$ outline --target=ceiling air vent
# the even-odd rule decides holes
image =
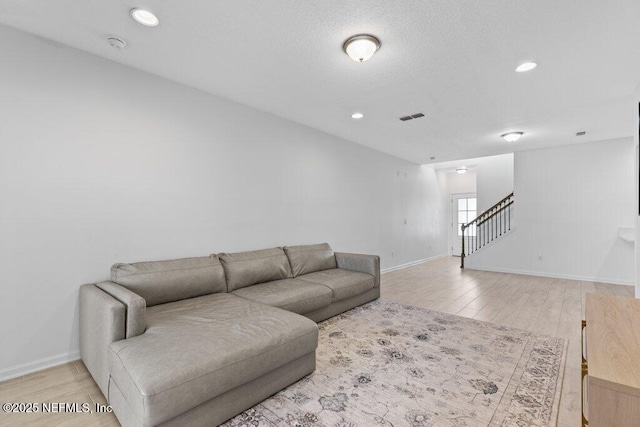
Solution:
[[[425,116],[425,114],[421,113],[417,113],[415,114],[404,116],[399,118],[399,120],[404,121],[412,120],[413,119],[417,119]]]
[[[581,132],[577,132],[576,135],[577,136],[584,136],[586,133],[586,131],[579,131]]]

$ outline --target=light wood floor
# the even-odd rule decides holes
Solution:
[[[567,338],[570,342],[560,405],[559,427],[576,427],[580,425],[580,387],[581,379],[580,364],[581,320],[584,315],[584,294],[590,292],[633,297],[633,287],[597,283],[468,270],[460,270],[459,259],[448,257],[382,275],[382,298],[531,331],[537,333]],[[0,402],[57,402],[100,403],[107,403],[81,361],[77,361],[12,380],[0,383]],[[53,425],[90,426],[118,426],[113,414],[6,414],[0,411],[0,425],[20,425],[49,426]]]
[[[381,289],[383,298],[444,312],[530,331],[535,333],[567,338],[569,342],[568,353],[560,405],[558,427],[576,427],[581,425],[581,321],[584,317],[585,293],[599,293],[630,297],[635,296],[633,287],[590,282],[459,269],[459,258],[448,257],[409,268],[385,274]]]

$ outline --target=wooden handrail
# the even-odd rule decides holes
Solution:
[[[475,219],[468,223],[462,225],[462,229],[463,231],[470,226],[475,223],[479,220],[484,216],[489,214],[492,210],[496,208],[507,200],[513,197],[514,193],[512,191],[511,193],[489,208],[481,213],[482,214],[477,215]],[[486,219],[482,219],[482,222],[486,221],[487,217]],[[508,204],[514,203],[512,202]],[[480,223],[476,224],[479,225]]]
[[[487,217],[480,221],[476,224],[478,226],[482,224],[498,214],[509,206],[515,202],[512,199],[511,201],[507,203],[500,207],[501,208],[497,210]]]
[[[488,209],[483,212],[483,214],[484,214],[493,209],[499,206],[500,204],[513,197],[514,193],[512,191],[510,194],[506,196],[498,202]]]

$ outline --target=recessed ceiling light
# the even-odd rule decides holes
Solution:
[[[365,34],[360,34],[351,37],[344,42],[343,47],[344,52],[352,59],[357,62],[363,62],[371,58],[376,51],[380,48],[381,44],[378,38],[374,36]]]
[[[357,112],[355,113],[354,113],[350,116],[354,119],[360,119],[364,117],[364,114],[362,113]]]
[[[456,173],[460,174],[464,174],[469,170],[466,167],[456,168]]]
[[[520,73],[525,72],[532,70],[537,67],[537,63],[533,62],[527,62],[520,64],[515,70],[515,71]]]
[[[500,136],[506,140],[506,141],[510,142],[514,142],[518,141],[523,134],[523,132],[511,132],[503,134]]]
[[[157,26],[159,23],[159,19],[151,12],[143,9],[135,8],[130,11],[130,13],[134,20],[143,25],[151,27]]]

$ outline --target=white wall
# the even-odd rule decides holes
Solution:
[[[478,212],[483,212],[492,206],[512,192],[514,188],[514,155],[511,153],[508,154],[484,157],[477,160],[477,186]]]
[[[463,194],[476,193],[477,183],[477,175],[475,170],[470,170],[464,174],[459,174],[455,172],[447,172],[447,191],[449,195],[456,194]]]
[[[465,267],[625,284],[634,284],[635,278],[633,245],[618,238],[618,227],[632,226],[635,220],[634,176],[635,172],[635,149],[631,138],[614,140],[515,153],[515,215],[518,224],[513,232],[466,259]]]
[[[448,194],[477,193],[479,210],[481,212],[492,206],[513,191],[514,173],[514,156],[512,152],[507,154],[468,159],[432,164],[431,166],[438,170],[446,171],[448,175]],[[458,167],[472,167],[466,174],[459,175],[454,172]]]
[[[0,375],[2,379],[78,357],[78,289],[81,284],[106,279],[112,263],[206,255],[213,252],[251,250],[279,245],[330,242],[336,250],[380,254],[383,269],[446,253],[446,178],[440,173],[276,117],[55,43],[0,26],[0,198],[0,261],[1,279],[0,318],[3,328]]]

